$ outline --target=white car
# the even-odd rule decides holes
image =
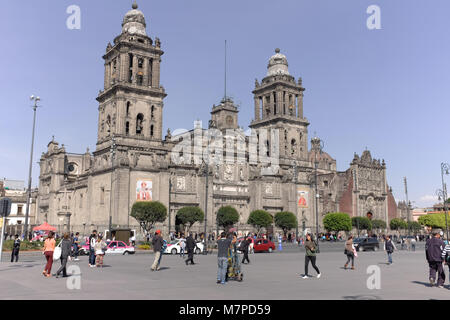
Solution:
[[[171,254],[175,255],[180,253],[181,249],[180,244],[181,240],[179,239],[177,239],[172,241],[167,244],[167,247],[164,252],[166,254]],[[196,247],[194,251],[195,254],[199,254],[203,252],[204,246],[202,242],[197,242],[196,245]],[[187,249],[185,247],[185,253],[187,253]]]

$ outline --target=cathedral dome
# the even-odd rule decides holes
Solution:
[[[146,24],[144,15],[142,11],[138,10],[138,6],[135,1],[132,6],[132,10],[128,11],[123,19],[122,28],[122,33],[136,34],[140,35],[147,36],[146,31]]]
[[[290,75],[288,69],[288,64],[287,59],[285,55],[280,53],[280,49],[276,48],[278,49],[275,49],[275,55],[272,56],[269,61],[268,68],[267,76],[282,75]]]

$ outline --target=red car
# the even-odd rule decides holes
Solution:
[[[275,251],[275,244],[271,241],[267,239],[256,239],[254,243],[253,249],[255,253],[258,252],[267,252],[271,253],[274,249]]]

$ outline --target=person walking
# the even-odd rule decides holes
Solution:
[[[160,230],[156,230],[155,235],[152,240],[153,249],[155,253],[155,256],[154,261],[151,268],[152,271],[159,271],[160,269],[160,264],[162,252],[161,251],[163,247],[163,239],[161,235],[161,231]]]
[[[11,257],[11,262],[14,262],[14,257],[15,259],[16,264],[18,262],[20,247],[21,240],[20,242],[19,235],[17,234],[16,233],[14,241],[13,246]]]
[[[218,264],[217,283],[220,284],[225,284],[226,275],[227,271],[228,263],[228,251],[230,248],[230,246],[236,242],[236,238],[227,237],[225,232],[222,232],[218,238],[217,242],[218,252],[217,259],[218,257]]]
[[[347,267],[351,259],[351,269],[354,270],[355,270],[354,264],[355,252],[356,251],[354,246],[353,243],[353,236],[350,236],[346,242],[345,244],[345,248],[344,252],[347,257],[347,261],[344,266],[344,269],[347,269]]]
[[[411,240],[411,248],[413,252],[415,252],[416,246],[416,237],[413,237]]]
[[[47,277],[51,277],[51,270],[53,262],[53,253],[55,248],[56,242],[54,238],[54,232],[50,231],[45,241],[44,240],[43,254],[45,257],[47,262],[43,272],[43,275]]]
[[[184,258],[185,254],[186,242],[186,238],[185,240],[184,235],[181,235],[180,242],[180,257]]]
[[[78,255],[79,253],[79,242],[80,244],[79,236],[79,232],[76,232],[75,236],[74,236],[72,241],[73,251],[73,255],[74,261],[79,261]]]
[[[308,269],[309,263],[310,261],[317,274],[317,278],[321,278],[321,274],[316,264],[316,245],[313,240],[312,242],[311,235],[307,233],[305,244],[304,246],[306,251],[305,256],[305,273],[302,278],[306,279],[311,276],[308,275]]]
[[[89,238],[89,266],[91,267],[95,267],[95,259],[96,261],[95,253],[95,249],[94,249],[96,241],[97,236],[97,232],[98,231],[94,230],[93,231]]]
[[[250,262],[250,261],[248,257],[249,250],[250,240],[249,238],[244,238],[244,239],[241,244],[242,248],[241,250],[243,253],[243,257],[242,262],[244,265],[246,260],[249,264]]]
[[[394,251],[395,247],[392,241],[390,236],[386,236],[385,247],[386,252],[388,256],[388,265],[389,265],[393,263],[392,258],[392,254]]]
[[[63,237],[61,245],[61,255],[60,259],[61,261],[61,265],[57,272],[56,273],[56,278],[59,278],[59,274],[63,273],[63,277],[67,277],[66,265],[71,252],[72,243],[71,243],[68,232],[66,232],[63,236]]]
[[[192,238],[192,234],[188,234],[190,235],[186,238],[186,245],[188,256],[188,258],[185,262],[187,266],[189,261],[192,263],[190,264],[195,264],[193,260],[194,251],[196,247],[196,243],[193,237]]]
[[[427,241],[426,248],[426,258],[428,262],[429,266],[429,277],[430,285],[433,286],[435,285],[436,275],[436,271],[438,276],[436,286],[442,289],[445,282],[445,273],[443,269],[443,253],[445,245],[441,237],[440,233],[436,231],[433,234],[433,238]]]
[[[446,244],[444,249],[442,253],[442,258],[444,261],[444,266],[446,263],[449,269],[449,283],[450,281],[450,244],[447,240],[447,244]]]
[[[97,240],[94,247],[96,256],[96,267],[103,267],[103,263],[104,257],[107,247],[107,245],[103,238],[102,234],[99,234],[97,238]]]

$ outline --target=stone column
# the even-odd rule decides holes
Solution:
[[[299,93],[301,94],[297,95],[297,116],[298,118],[303,119],[303,93]]]
[[[137,84],[137,80],[138,66],[138,58],[135,54],[133,57],[133,67],[132,69],[133,79],[132,83],[135,84]]]
[[[276,104],[277,110],[276,114],[283,114],[283,109],[282,111],[284,98],[283,96],[283,92],[282,91],[278,91],[276,92],[277,102]]]
[[[254,108],[255,114],[255,120],[260,120],[260,111],[259,109],[260,105],[260,101],[259,97],[255,96],[254,99],[254,106],[255,110]]]
[[[105,63],[105,67],[104,80],[104,89],[107,89],[110,85],[110,77],[111,67],[109,63]]]
[[[159,88],[159,81],[160,65],[160,61],[159,57],[157,57],[153,59],[152,74],[152,87]]]
[[[274,101],[274,94],[272,91],[270,94],[270,105],[271,115],[274,115],[275,111],[274,108],[275,110]]]
[[[145,86],[149,86],[149,71],[148,73],[149,65],[149,61],[148,59],[144,59],[143,70],[143,85]]]

